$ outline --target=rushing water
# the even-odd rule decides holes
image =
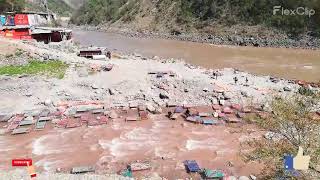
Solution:
[[[74,31],[74,39],[82,45],[87,46],[91,45],[98,46],[103,46],[113,50],[114,49],[125,52],[134,52],[142,54],[146,56],[158,56],[168,58],[180,58],[184,59],[188,62],[208,68],[221,68],[230,67],[239,69],[262,75],[271,75],[291,79],[301,79],[309,81],[320,81],[320,51],[316,50],[293,49],[275,48],[238,47],[232,46],[219,46],[208,44],[190,42],[186,42],[174,40],[152,39],[132,38],[112,33],[85,31]]]

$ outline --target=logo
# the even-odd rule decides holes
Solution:
[[[284,7],[280,6],[274,6],[273,9],[273,15],[279,15],[277,14],[288,16],[296,16],[294,15],[306,16],[310,17],[314,15],[316,14],[314,13],[316,13],[314,9],[310,9],[306,7],[299,7],[295,9],[285,9]]]
[[[20,167],[24,166],[27,167],[27,170],[32,180],[33,179],[36,177],[36,173],[35,168],[32,163],[32,159],[13,159],[12,162],[12,166],[15,167]]]
[[[307,170],[309,167],[310,160],[310,156],[304,155],[303,154],[303,148],[301,147],[300,146],[297,154],[294,158],[293,155],[286,155],[284,158],[284,166],[285,170],[291,171],[296,170]]]
[[[12,159],[12,166],[23,166],[32,165],[32,159]]]

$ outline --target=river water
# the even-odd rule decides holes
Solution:
[[[320,81],[320,50],[289,49],[281,48],[265,48],[247,47],[225,46],[221,46],[209,44],[179,41],[175,40],[156,39],[134,38],[112,33],[75,30],[73,33],[75,41],[79,42],[82,46],[88,46],[90,45],[106,47],[112,50],[117,50],[123,52],[131,53],[135,52],[147,56],[157,56],[167,58],[180,58],[185,60],[190,63],[208,68],[225,68],[229,67],[247,71],[261,75],[270,75],[290,79],[298,79],[310,81]]]

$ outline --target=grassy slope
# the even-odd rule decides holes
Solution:
[[[60,61],[50,61],[46,62],[34,61],[30,61],[29,64],[25,65],[13,66],[15,65],[0,67],[0,73],[1,75],[5,74],[10,75],[20,75],[24,74],[35,75],[37,74],[44,75],[51,77],[55,77],[61,79],[64,77],[65,72],[68,67],[69,66]]]

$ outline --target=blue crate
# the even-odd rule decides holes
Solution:
[[[199,172],[200,170],[200,168],[198,164],[195,160],[187,160],[183,162],[188,173],[193,172]]]

